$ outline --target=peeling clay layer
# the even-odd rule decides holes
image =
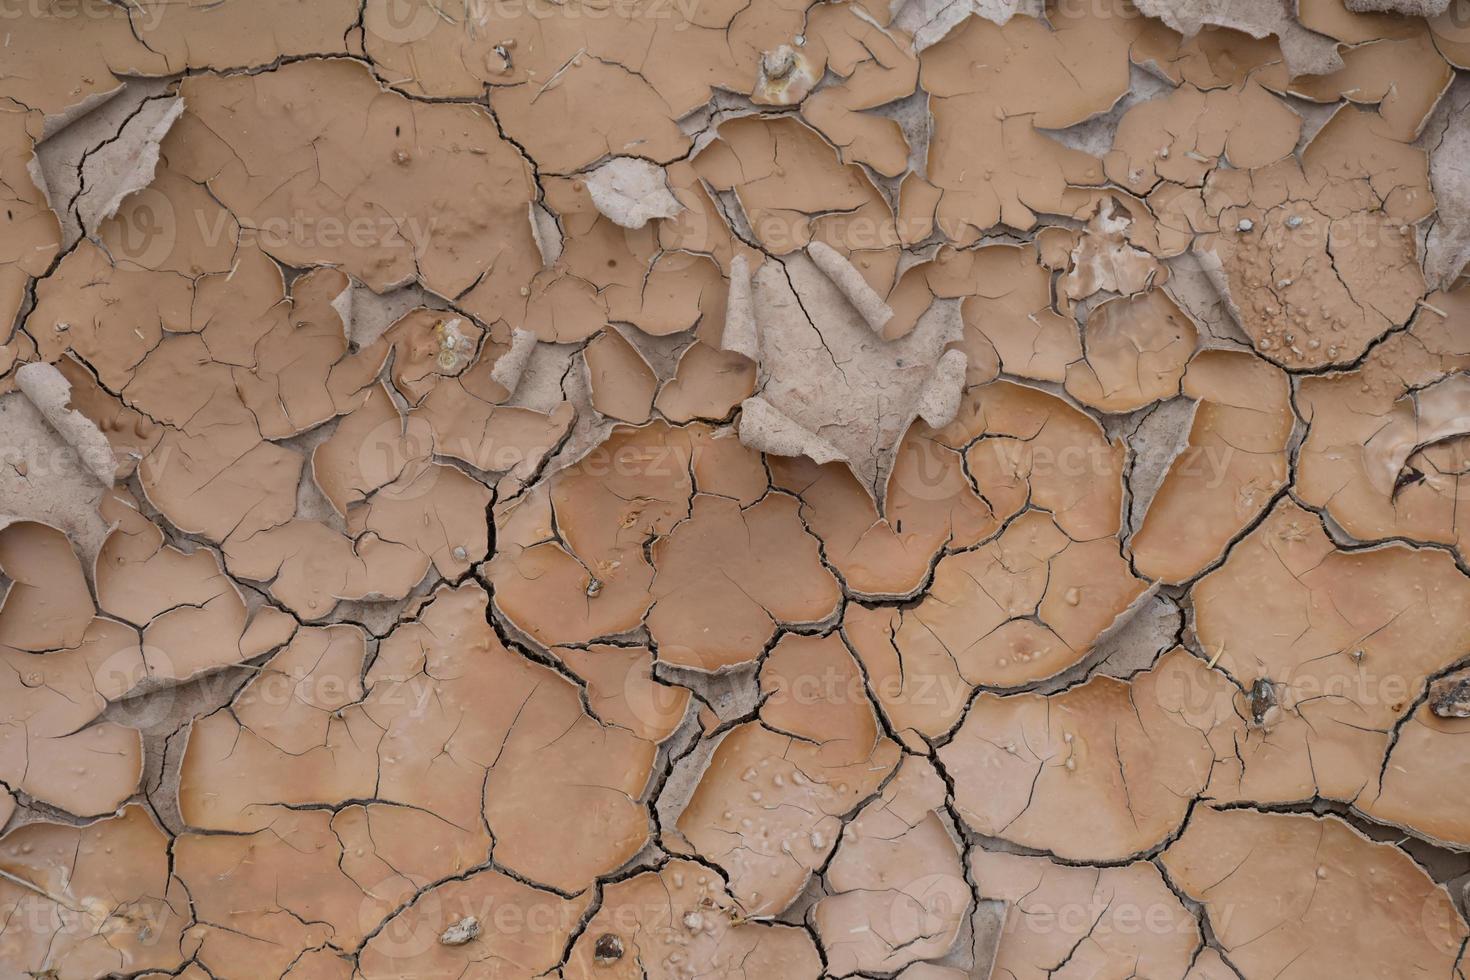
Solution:
[[[184,980],[732,980],[1424,977],[1470,972],[1470,161],[1470,41],[1464,0],[954,0],[541,2],[36,0],[0,18],[0,978]]]

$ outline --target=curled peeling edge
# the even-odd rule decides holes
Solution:
[[[46,420],[78,454],[88,471],[107,487],[112,487],[115,480],[117,465],[110,445],[95,423],[80,413],[68,407],[71,385],[51,363],[33,362],[21,366],[16,373],[17,385],[42,414]]]
[[[145,188],[152,182],[159,160],[161,142],[186,107],[181,97],[148,101],[124,126],[117,139],[88,156],[84,164],[84,188],[75,205],[87,235],[95,235],[103,222],[115,215],[123,201],[130,195]]]
[[[920,52],[944,39],[952,30],[973,15],[1003,26],[1018,14],[1040,18],[1045,15],[1044,4],[1031,0],[908,0],[903,2],[894,17],[894,25],[912,34],[915,50]]]
[[[1188,37],[1194,37],[1205,26],[1221,27],[1243,32],[1258,39],[1273,34],[1279,38],[1283,55],[1293,75],[1332,73],[1344,65],[1335,40],[1304,28],[1289,12],[1296,5],[1283,3],[1279,0],[1139,0],[1138,10],[1146,16],[1160,19],[1169,27]]]
[[[1345,0],[1344,5],[1348,11],[1355,13],[1371,13],[1382,12],[1402,14],[1406,16],[1431,18],[1443,13],[1449,8],[1451,0]]]
[[[753,361],[759,361],[759,344],[749,263],[744,255],[737,255],[732,261],[724,331],[721,343],[722,349],[743,355]]]
[[[773,407],[762,398],[754,397],[743,401],[738,431],[741,442],[748,447],[776,455],[787,456],[806,456],[816,463],[845,462],[847,457],[829,443],[800,425]]]
[[[358,342],[353,330],[353,312],[354,282],[349,276],[347,284],[339,294],[331,300],[330,306],[338,315],[342,322],[344,338],[350,343]]]
[[[1430,445],[1460,436],[1470,435],[1470,375],[1453,375],[1406,396],[1413,411],[1399,415],[1368,439],[1363,449],[1370,480],[1387,497],[1394,492],[1409,460],[1416,452]]]
[[[555,217],[544,207],[533,201],[527,204],[529,222],[533,239],[541,256],[543,269],[552,267],[561,257],[564,247],[563,237]]]
[[[934,429],[942,428],[954,420],[961,404],[968,362],[965,352],[951,348],[941,356],[927,385],[921,393],[918,405],[918,416]]]
[[[491,373],[492,379],[512,394],[517,388],[537,342],[536,334],[526,330],[518,329],[514,332],[511,348],[496,361]]]
[[[812,241],[806,250],[817,266],[838,288],[875,332],[880,332],[893,317],[895,313],[872,288],[852,263],[825,243],[818,241]]]

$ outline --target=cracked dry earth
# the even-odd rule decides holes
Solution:
[[[1465,978],[1470,970],[1470,522],[1470,279],[1470,0],[311,0],[17,0],[0,6],[0,318],[13,323],[0,355],[0,978],[619,979]]]

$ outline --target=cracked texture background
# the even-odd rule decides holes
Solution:
[[[1465,0],[586,0],[20,0],[0,13],[0,526],[0,978],[742,980],[1034,978],[1445,978],[1470,974],[1470,569],[1459,509],[1470,479],[1470,4]]]

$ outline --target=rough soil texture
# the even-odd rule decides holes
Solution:
[[[217,0],[29,0],[0,9],[0,925],[0,980],[986,980],[1314,980],[1325,977],[1466,980],[1470,967],[1470,516],[1470,119],[1470,0]]]

